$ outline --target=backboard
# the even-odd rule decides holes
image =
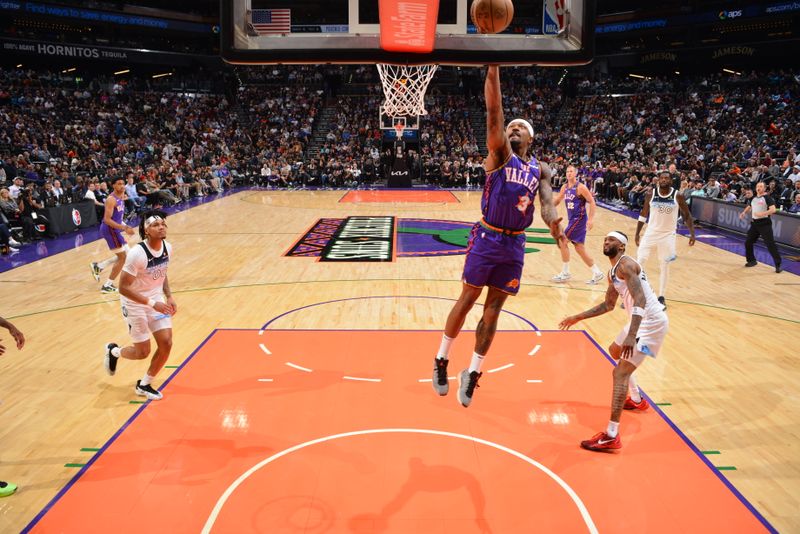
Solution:
[[[479,35],[468,16],[472,0],[440,0],[435,46],[433,52],[420,54],[391,52],[381,49],[378,0],[221,0],[222,58],[232,63],[270,64],[379,63],[402,64],[481,65],[492,63],[507,65],[576,65],[591,61],[594,49],[595,0],[516,0],[514,18],[508,29],[501,34]]]

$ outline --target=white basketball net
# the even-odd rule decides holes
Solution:
[[[438,65],[419,65],[415,66],[382,64],[377,64],[385,96],[385,100],[382,106],[382,111],[387,115],[393,117],[404,115],[427,115],[424,105],[425,92],[437,69]]]

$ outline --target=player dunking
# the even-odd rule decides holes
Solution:
[[[458,401],[465,407],[469,406],[481,375],[481,366],[493,340],[500,312],[508,295],[516,295],[520,287],[526,238],[525,229],[533,223],[535,197],[539,191],[543,219],[556,239],[564,239],[554,205],[549,166],[527,155],[533,139],[533,128],[526,120],[514,119],[505,128],[498,65],[490,65],[487,71],[485,86],[485,97],[487,109],[487,139],[488,155],[484,164],[487,171],[487,177],[481,201],[482,219],[472,227],[465,262],[461,295],[449,314],[433,370],[433,388],[440,395],[446,395],[449,389],[447,369],[451,344],[463,326],[466,316],[480,295],[484,286],[489,286],[482,317],[477,326],[475,347],[469,368],[459,373]]]
[[[554,282],[564,282],[572,278],[569,269],[570,254],[567,241],[571,241],[577,253],[592,271],[592,277],[586,284],[595,284],[602,280],[605,276],[585,249],[585,242],[587,230],[592,230],[596,207],[594,199],[588,188],[577,180],[577,168],[571,164],[566,171],[567,182],[555,197],[554,202],[556,206],[564,199],[568,215],[568,222],[564,231],[566,239],[559,242],[559,246],[563,265],[561,272],[553,277]]]
[[[150,384],[166,363],[172,347],[172,326],[171,317],[177,313],[177,306],[171,294],[167,276],[167,270],[172,254],[172,246],[165,241],[167,231],[166,216],[162,211],[153,210],[145,213],[140,223],[139,232],[143,241],[129,251],[122,272],[119,291],[121,296],[122,314],[126,321],[133,344],[122,348],[115,343],[107,343],[104,353],[104,365],[109,375],[114,375],[119,358],[138,360],[146,359],[151,352],[150,333],[155,338],[157,346],[150,365],[143,378],[136,383],[135,391],[137,395],[144,396],[151,400],[161,399],[163,395]]]
[[[594,451],[604,451],[622,448],[621,440],[618,431],[622,409],[646,410],[649,405],[642,397],[633,375],[647,356],[656,357],[663,342],[668,329],[668,319],[647,280],[647,276],[637,262],[625,254],[627,236],[621,232],[612,231],[604,239],[603,254],[609,258],[612,268],[609,274],[609,283],[604,302],[587,311],[565,318],[560,322],[559,327],[566,330],[579,321],[604,314],[614,309],[618,296],[621,296],[630,320],[609,348],[609,353],[618,363],[613,372],[613,391],[610,420],[606,430],[581,443],[581,447]],[[626,400],[626,391],[631,394]]]
[[[638,247],[637,260],[641,266],[645,265],[653,248],[657,249],[660,265],[660,278],[658,300],[666,310],[665,292],[669,274],[669,263],[676,259],[676,235],[679,210],[690,232],[689,245],[693,246],[695,242],[695,233],[692,217],[687,204],[683,196],[677,189],[673,188],[671,174],[667,171],[660,171],[657,186],[653,188],[653,194],[646,200],[638,219],[635,240]],[[645,222],[649,222],[644,237],[640,242],[640,232]]]
[[[105,240],[110,250],[115,256],[101,262],[92,262],[90,267],[95,280],[99,281],[100,273],[108,266],[114,264],[108,279],[101,288],[101,292],[108,293],[116,292],[117,288],[113,284],[123,267],[126,257],[127,245],[123,233],[134,235],[134,229],[127,225],[123,224],[124,209],[125,179],[117,176],[112,185],[113,191],[106,200],[103,220],[100,225],[100,234]]]

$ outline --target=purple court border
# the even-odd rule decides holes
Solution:
[[[710,225],[709,223],[703,223],[695,228],[696,235],[707,233],[724,239],[699,237],[695,240],[741,257],[745,258],[745,234]],[[798,255],[797,249],[781,244],[776,244],[782,257],[782,264],[783,270],[800,276],[800,262],[789,259],[786,257]],[[639,212],[630,209],[616,206],[601,200],[596,200],[597,206],[629,218],[635,219],[639,216]],[[774,267],[774,261],[760,238],[754,248],[755,259],[760,263]],[[688,229],[684,224],[677,228],[677,234],[685,237],[689,235]],[[729,246],[732,242],[737,244],[735,249]]]
[[[281,318],[292,313],[313,307],[328,304],[355,300],[370,299],[404,298],[413,299],[424,299],[443,300],[457,303],[457,299],[442,297],[425,296],[391,295],[373,296],[353,297],[333,300],[315,303],[290,310],[279,315],[270,320],[262,326],[260,330],[266,330],[269,325]],[[531,321],[513,312],[503,309],[502,312],[513,316],[521,320],[530,326],[535,331],[540,330]],[[477,305],[483,306],[484,305],[476,302]],[[322,329],[313,329],[317,331]]]
[[[148,400],[142,405],[90,459],[70,481],[57,493],[21,532],[21,534],[27,534],[44,516],[57,502],[83,475],[93,464],[108,448],[133,422],[144,410],[152,401]],[[219,329],[214,329],[195,349],[170,375],[161,386],[162,391],[174,377],[180,372],[216,333]]]
[[[651,398],[641,391],[641,394],[648,399],[650,405],[690,448],[712,471],[739,500],[762,524],[769,531],[775,534],[779,533],[735,487],[713,464],[699,449],[657,405]],[[616,362],[610,356],[592,337],[586,330],[580,330],[596,347],[612,365],[616,366]]]

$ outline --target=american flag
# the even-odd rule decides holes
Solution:
[[[291,27],[291,9],[256,9],[252,11],[251,19],[254,30],[260,35],[290,33]]]

